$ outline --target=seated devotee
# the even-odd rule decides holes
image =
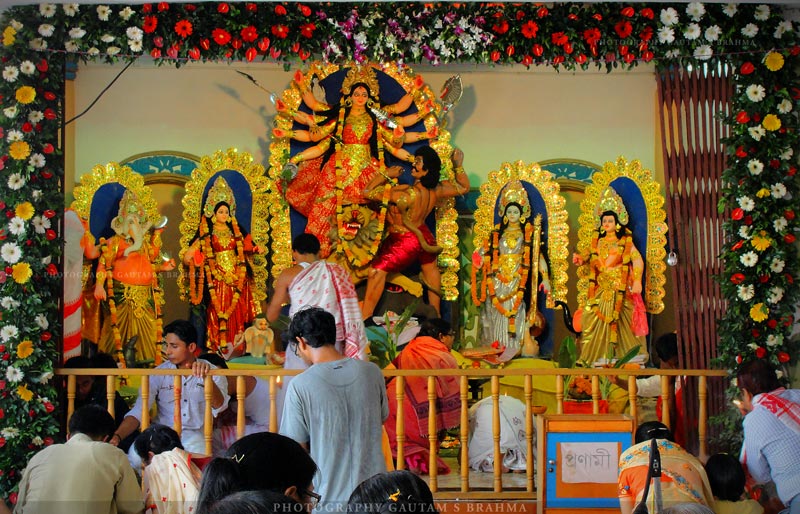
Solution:
[[[714,513],[719,514],[762,514],[764,509],[756,500],[744,498],[746,477],[742,466],[738,459],[728,454],[720,453],[710,457],[706,463],[705,467],[711,488],[715,498],[715,504]]]
[[[427,483],[414,473],[406,470],[379,473],[359,484],[349,498],[347,506],[347,513],[357,514],[422,513],[429,513],[436,514],[438,510],[434,502],[432,493]]]
[[[195,329],[188,321],[177,320],[170,323],[163,329],[164,345],[167,361],[156,368],[168,370],[191,369],[193,375],[181,377],[181,400],[180,409],[182,430],[181,439],[184,448],[193,453],[206,454],[204,431],[205,403],[204,380],[208,372],[216,367],[206,361],[196,358],[197,344],[197,334]],[[152,422],[172,426],[174,419],[175,390],[173,377],[169,375],[155,375],[150,378],[150,392],[148,409],[155,404],[158,410]],[[110,443],[116,445],[140,426],[143,402],[140,388],[136,403],[113,435]],[[227,407],[228,403],[227,381],[225,376],[214,376],[212,382],[211,412],[215,417]],[[133,455],[132,461],[139,461]]]
[[[661,466],[661,487],[663,507],[689,502],[696,502],[713,508],[714,500],[705,470],[699,460],[673,442],[670,430],[660,422],[652,421],[641,424],[637,429],[635,435],[635,444],[622,453],[619,462],[618,491],[621,514],[631,514],[635,506],[645,500],[650,512],[654,512],[654,488],[648,486],[649,493],[646,499],[642,497],[648,483],[648,471],[650,467],[651,439],[656,440]]]
[[[217,503],[233,494],[243,491],[270,491],[283,494],[304,505],[308,514],[322,498],[313,491],[312,481],[317,471],[317,466],[305,449],[292,439],[272,432],[263,432],[246,436],[233,443],[223,457],[213,459],[204,470],[195,514],[212,514]]]
[[[428,419],[429,406],[427,377],[409,377],[405,377],[405,392],[404,407],[405,433],[404,454],[407,468],[418,473],[428,473],[429,460]],[[417,336],[406,345],[393,362],[398,369],[458,369],[458,364],[450,352],[454,339],[449,322],[439,318],[423,321]],[[438,431],[458,426],[460,422],[460,390],[458,378],[450,375],[435,378],[437,399],[436,412],[436,425]],[[397,436],[396,432],[397,414],[396,377],[387,384],[387,397],[389,401],[389,416],[384,424],[389,440],[393,455],[397,457]],[[438,473],[447,473],[451,470],[442,460],[438,459]]]
[[[509,396],[503,395],[498,398],[500,413],[500,449],[503,456],[502,467],[502,472],[515,471],[525,471],[527,467],[527,443],[525,431],[525,404],[519,400]],[[469,440],[468,444],[469,464],[472,469],[483,472],[494,472],[493,397],[487,397],[474,404],[469,411]],[[536,444],[536,436],[534,432],[533,441],[534,449]]]
[[[740,459],[755,483],[774,482],[780,499],[787,508],[784,512],[795,514],[800,513],[800,473],[797,466],[800,461],[800,389],[785,389],[781,384],[774,368],[765,358],[742,363],[737,373],[737,385],[742,394],[741,409],[745,416],[743,422],[744,440]]]
[[[43,449],[30,460],[21,477],[17,502],[14,509],[14,514],[76,512],[87,514],[140,514],[144,509],[141,492],[135,474],[123,452],[106,442],[114,430],[115,423],[113,417],[102,407],[95,405],[87,405],[75,410],[68,423],[69,437],[65,444],[54,444]]]
[[[269,382],[252,376],[245,376],[245,400],[244,404],[245,418],[245,435],[269,431],[270,404],[269,393]],[[217,417],[215,421],[214,438],[215,442],[214,447],[216,452],[225,451],[237,438],[237,426],[238,406],[236,385],[238,377],[232,376],[226,376],[230,396],[228,409]],[[206,360],[221,369],[228,369],[226,361],[216,353],[201,354],[200,359]]]
[[[223,498],[212,505],[206,510],[207,514],[296,514],[302,512],[304,507],[295,500],[283,494],[264,490],[242,491]]]

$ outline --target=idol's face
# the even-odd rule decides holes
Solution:
[[[220,205],[215,212],[216,220],[219,223],[227,223],[229,219],[230,215],[229,208],[225,205]]]
[[[508,223],[515,224],[520,221],[521,213],[518,207],[514,205],[510,205],[506,210],[505,214],[508,220]]]
[[[616,232],[616,221],[614,217],[610,215],[602,216],[601,223],[602,230],[608,233],[609,232]]]
[[[265,331],[267,328],[267,320],[263,318],[256,318],[255,322],[255,326],[257,330],[261,331]]]
[[[369,99],[369,95],[367,89],[359,85],[353,92],[351,96],[353,104],[361,107],[365,106]]]

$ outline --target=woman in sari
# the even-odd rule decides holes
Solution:
[[[663,507],[690,502],[699,503],[714,508],[714,499],[704,467],[698,459],[673,442],[670,430],[660,422],[653,421],[640,424],[635,434],[635,445],[627,449],[621,456],[619,462],[618,492],[622,514],[631,514],[634,508],[643,498],[644,491],[647,484],[651,447],[651,439],[656,439],[661,465],[661,486]],[[655,512],[653,489],[651,486],[647,499],[649,512]]]

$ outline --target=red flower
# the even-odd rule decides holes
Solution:
[[[185,19],[178,21],[175,25],[175,31],[181,38],[185,38],[192,34],[193,30],[192,23]]]
[[[142,12],[146,14],[152,12],[152,5],[149,3],[147,3],[143,5]]]
[[[188,56],[192,59],[197,61],[200,57],[200,50],[196,47],[194,47],[188,51]]]
[[[56,232],[52,229],[48,229],[45,234],[47,240],[54,240],[57,236]]]
[[[794,56],[800,55],[800,46],[796,45],[790,49],[790,53],[793,57]]]
[[[39,63],[36,66],[37,70],[43,73],[47,71],[49,67],[48,63],[45,59],[41,59]]]
[[[796,238],[793,234],[789,233],[787,233],[784,237],[783,239],[785,243],[790,244],[795,242]]]
[[[751,215],[747,215],[744,219],[745,224],[749,226],[750,225],[752,224],[753,220],[752,216]]]
[[[284,25],[276,25],[271,27],[271,33],[276,37],[283,39],[287,38],[289,34],[289,28]]]
[[[786,273],[784,276],[786,280],[789,284],[793,284],[794,283],[794,279],[792,275],[790,273]]]
[[[735,208],[732,212],[731,216],[733,220],[741,220],[744,216],[744,212],[742,208]]]
[[[641,57],[644,62],[649,62],[654,58],[654,54],[651,50],[647,50],[642,52]]]
[[[52,403],[48,402],[44,402],[43,404],[45,409],[47,413],[52,413],[55,409],[55,408]]]
[[[153,48],[150,53],[150,54],[153,58],[157,59],[161,57],[161,50],[158,48]]]
[[[771,329],[773,329],[777,328],[778,323],[777,320],[773,319],[769,319],[767,323],[767,326]]]
[[[575,58],[576,63],[581,64],[583,64],[587,62],[587,58],[585,54],[582,53],[578,55]]]
[[[502,34],[506,33],[509,29],[509,25],[507,21],[508,20],[503,19],[498,23],[492,26],[492,30],[496,33],[498,34]]]
[[[46,108],[43,114],[44,114],[45,119],[51,120],[55,120],[57,117],[57,113],[51,108]]]
[[[153,38],[153,42],[154,46],[158,48],[162,48],[163,46],[164,40],[163,42],[163,37],[159,36],[157,36]]]
[[[237,50],[241,48],[242,48],[242,43],[241,39],[237,38],[234,38],[231,42],[231,47]]]
[[[493,62],[497,62],[500,58],[501,55],[500,52],[495,50],[491,52],[490,57]]]
[[[0,448],[4,447],[6,443],[6,439],[4,437],[0,437]]]
[[[533,57],[531,55],[527,54],[522,58],[521,64],[529,68],[533,61]]]
[[[741,110],[737,113],[736,117],[736,121],[741,124],[745,124],[749,122],[750,118],[746,111]]]
[[[54,217],[55,217],[56,213],[54,210],[48,209],[47,211],[46,209],[43,213],[46,218],[51,219]]]
[[[17,502],[18,497],[18,493],[16,492],[12,492],[9,496],[9,500],[12,505],[15,505]]]
[[[595,45],[599,41],[601,37],[601,31],[597,28],[591,28],[583,31],[583,39],[590,45]]]
[[[46,100],[51,101],[55,100],[58,97],[52,92],[48,91],[44,93],[44,96]]]
[[[251,25],[246,27],[241,30],[240,34],[243,41],[249,43],[255,41],[258,37],[258,33],[256,27]]]
[[[769,280],[769,275],[760,275],[759,278],[759,282],[762,283],[767,283]]]
[[[4,411],[1,407],[0,409],[0,419],[3,419],[4,417]]]
[[[521,31],[525,38],[530,39],[536,37],[539,28],[537,23],[531,20],[529,20],[522,26]]]
[[[217,11],[222,14],[226,14],[229,12],[230,8],[228,4],[224,2],[220,3],[219,3],[217,7]]]
[[[275,14],[281,16],[286,15],[287,12],[284,6],[280,5],[277,5],[274,10]]]
[[[753,64],[749,61],[746,62],[741,65],[740,69],[740,73],[743,75],[748,75],[754,72],[755,68]]]
[[[796,167],[792,166],[791,166],[787,172],[787,175],[790,176],[794,176],[796,173]]]
[[[537,43],[532,46],[532,50],[531,51],[535,56],[539,57],[543,55],[543,53],[544,49],[542,45]]]
[[[28,133],[32,131],[33,129],[33,125],[29,122],[24,122],[21,128],[23,132]]]
[[[282,52],[279,48],[275,47],[271,47],[273,48],[270,48],[270,56],[274,59],[278,59]]]
[[[509,57],[513,56],[515,52],[515,47],[512,45],[508,45],[506,49],[506,55]]]
[[[260,51],[265,52],[269,47],[270,43],[270,39],[267,37],[262,37],[257,44]]]
[[[498,349],[500,346],[500,344],[498,340],[495,340],[491,345],[492,348],[494,349]]]
[[[624,20],[619,22],[615,26],[615,30],[619,37],[624,39],[628,37],[632,32],[632,25],[628,20]]]
[[[652,39],[653,33],[653,28],[649,26],[647,26],[640,32],[639,37],[642,41],[649,41]]]
[[[756,350],[756,357],[760,359],[765,357],[766,355],[766,349],[763,349],[765,348],[759,346]]]
[[[780,363],[785,363],[789,362],[791,358],[790,357],[788,353],[782,351],[777,354],[777,357]]]
[[[736,251],[740,249],[743,245],[743,241],[740,240],[731,247],[732,251]]]
[[[46,154],[51,154],[54,152],[54,148],[52,144],[50,143],[46,143],[43,147],[42,151]]]
[[[730,279],[732,283],[738,285],[744,282],[746,278],[744,274],[740,273],[736,273],[732,275]]]
[[[741,364],[743,361],[741,354],[737,354],[736,359],[737,364]]]
[[[571,54],[573,51],[573,46],[572,44],[568,42],[563,47],[565,53],[567,54]]]
[[[640,11],[640,15],[645,18],[650,20],[654,19],[654,13],[652,9],[648,7],[649,8],[645,8]]]
[[[145,16],[143,24],[143,31],[146,33],[151,33],[155,31],[157,27],[158,23],[158,19],[153,15]]]
[[[761,122],[761,117],[760,113],[754,113],[753,118],[754,121],[758,123]]]
[[[317,26],[313,23],[309,23],[302,25],[300,28],[301,35],[306,38],[312,38],[315,30]]]
[[[48,331],[46,331],[42,333],[40,337],[41,341],[45,342],[49,341],[52,337],[52,334]]]
[[[593,14],[592,17],[594,19],[597,21],[602,21],[603,17],[600,13],[595,13],[597,14]]]
[[[257,56],[258,52],[254,47],[250,47],[246,50],[245,55],[245,57],[248,62],[252,62],[255,58]]]
[[[794,220],[796,216],[794,211],[792,210],[785,210],[784,213],[784,218],[786,218],[788,220]]]
[[[214,42],[221,46],[229,43],[231,39],[230,33],[224,29],[220,28],[215,28],[212,32],[212,38]]]
[[[621,11],[622,16],[628,17],[629,18],[634,16],[635,12],[635,11],[632,7],[628,6],[624,8]]]
[[[553,58],[552,63],[553,65],[557,65],[563,63],[566,59],[567,58],[563,55],[558,55]]]
[[[302,15],[307,17],[311,15],[311,8],[305,5],[300,5],[299,8]]]
[[[54,442],[53,438],[49,436],[46,436],[43,441],[45,446],[49,446],[53,444]]]
[[[547,8],[545,7],[540,7],[537,11],[537,17],[541,19],[547,16],[548,16],[549,12]]]
[[[58,274],[58,270],[57,266],[53,263],[51,263],[46,267],[46,272],[51,276],[55,276]]]
[[[747,152],[741,144],[737,149],[735,153],[736,157],[742,158],[747,157],[748,153]]]
[[[567,17],[569,21],[574,21],[578,20],[578,15],[574,13],[570,13]]]
[[[568,36],[563,32],[556,32],[552,34],[551,39],[554,44],[558,46],[562,46],[568,42]]]

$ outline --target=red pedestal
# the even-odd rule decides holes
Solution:
[[[591,400],[563,400],[563,410],[564,414],[592,414],[593,410],[593,404]],[[608,400],[599,400],[599,413],[604,414],[608,413]]]

